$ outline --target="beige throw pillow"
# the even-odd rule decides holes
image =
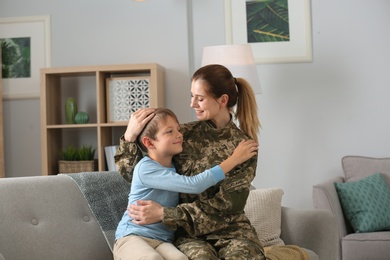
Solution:
[[[263,247],[280,245],[284,245],[284,242],[280,239],[281,229],[281,203],[282,197],[284,193],[283,190],[275,188],[271,188],[267,189],[259,189],[251,190],[245,207],[245,214],[249,219],[256,230],[260,241],[262,243]]]

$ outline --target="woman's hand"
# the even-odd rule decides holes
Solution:
[[[155,108],[142,108],[131,114],[128,124],[124,137],[126,141],[132,142],[136,141],[136,140],[138,136],[142,131],[146,124],[154,116]]]
[[[128,215],[133,219],[132,222],[141,225],[151,224],[159,222],[163,220],[164,214],[164,208],[159,204],[153,201],[149,200],[139,200],[138,199],[137,204],[138,205],[132,204],[127,208],[128,212]]]

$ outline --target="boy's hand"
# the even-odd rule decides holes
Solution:
[[[240,164],[246,161],[252,157],[257,154],[258,148],[258,143],[253,140],[244,140],[240,142],[240,143],[233,152],[232,157],[233,158],[236,160],[237,164]]]

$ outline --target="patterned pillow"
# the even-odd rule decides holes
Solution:
[[[256,230],[260,241],[264,247],[271,246],[280,246],[285,244],[280,238],[281,230],[281,202],[283,193],[283,190],[274,188],[268,189],[259,189],[251,190],[245,208],[245,213]]]
[[[390,230],[390,190],[383,177],[380,172],[357,181],[342,183],[334,183],[345,215],[356,233],[365,232],[370,232],[386,230]]]

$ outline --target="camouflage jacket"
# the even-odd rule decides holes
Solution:
[[[255,176],[257,161],[257,157],[254,157],[238,166],[228,173],[225,179],[202,193],[197,195],[189,194],[180,194],[181,204],[174,208],[164,208],[164,218],[163,223],[171,229],[178,229],[180,236],[198,237],[203,236],[207,239],[229,238],[243,236],[259,244],[256,233],[244,213],[244,208],[249,192],[251,183]],[[183,152],[173,158],[178,173],[188,176],[195,175],[220,163],[231,155],[241,140],[249,138],[231,121],[225,128],[217,129],[206,121],[198,121],[180,125],[184,139],[183,146]],[[120,145],[114,157],[120,173],[126,180],[131,181],[133,168],[143,155],[135,143],[126,142],[122,136]]]

